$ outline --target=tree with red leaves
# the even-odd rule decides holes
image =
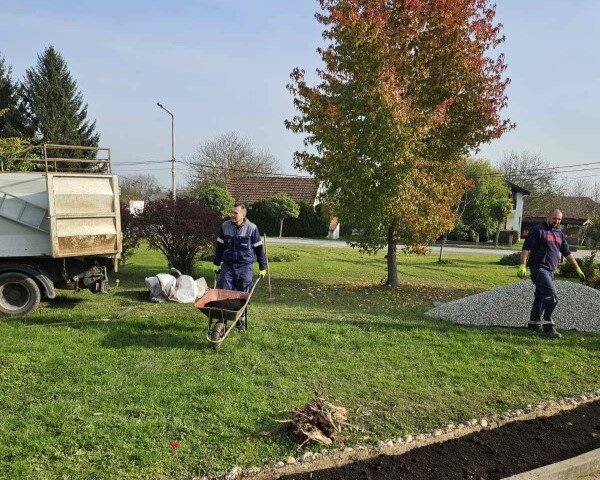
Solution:
[[[326,27],[323,36],[329,45],[318,50],[325,66],[317,71],[320,80],[317,86],[308,86],[302,70],[296,69],[291,73],[292,82],[288,86],[299,114],[285,123],[288,129],[305,135],[305,145],[314,149],[295,152],[295,166],[313,174],[323,182],[325,198],[340,220],[362,230],[364,234],[357,244],[363,251],[374,252],[387,246],[387,285],[398,286],[396,244],[401,241],[407,245],[406,251],[425,253],[427,244],[452,227],[455,221],[454,207],[459,201],[465,186],[465,156],[481,144],[499,137],[514,125],[499,113],[507,104],[506,88],[510,80],[503,77],[506,66],[503,55],[491,55],[502,42],[501,25],[494,23],[495,7],[486,0],[320,0],[322,11],[315,18]]]
[[[204,249],[210,248],[213,244],[221,222],[221,215],[215,210],[205,208],[201,203],[184,198],[176,200],[159,200],[147,202],[138,218],[140,228],[143,235],[148,241],[150,248],[156,249],[165,255],[170,267],[174,267],[185,274],[192,275],[193,263],[197,254]]]

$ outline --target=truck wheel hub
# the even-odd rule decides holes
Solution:
[[[29,293],[25,287],[19,284],[12,283],[4,286],[0,292],[0,302],[7,307],[17,308],[21,307],[26,304],[29,299]]]

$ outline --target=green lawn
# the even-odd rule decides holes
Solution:
[[[351,249],[272,246],[270,253],[297,252],[300,261],[272,264],[274,301],[267,302],[265,284],[258,286],[250,312],[250,331],[246,336],[233,331],[218,353],[211,349],[205,339],[206,319],[190,305],[147,303],[143,278],[165,270],[165,263],[157,253],[141,250],[119,274],[120,286],[104,296],[68,292],[27,318],[0,320],[0,479],[179,478],[221,472],[236,465],[246,467],[296,454],[296,446],[283,434],[256,438],[256,432],[272,429],[291,407],[305,404],[317,390],[350,410],[350,422],[361,429],[348,439],[348,444],[395,437],[560,396],[585,392],[600,387],[600,336],[567,332],[559,342],[543,341],[527,330],[460,327],[423,316],[433,300],[456,298],[515,281],[515,268],[495,265],[498,256],[448,254],[451,264],[439,266],[434,257],[399,256],[400,289],[391,290],[378,285],[385,273],[383,255],[364,256]],[[198,264],[200,273],[211,279],[209,263]],[[177,451],[169,447],[171,441],[181,442]]]

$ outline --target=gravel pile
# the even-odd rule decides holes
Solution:
[[[460,324],[486,326],[523,327],[528,323],[535,288],[531,281],[522,281],[458,300],[442,304],[426,313],[430,317],[442,319]],[[580,284],[564,281],[556,281],[556,287],[559,299],[559,303],[553,315],[553,319],[558,329],[569,330],[574,329],[580,331],[600,333],[600,291]]]

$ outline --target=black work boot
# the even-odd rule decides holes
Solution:
[[[544,324],[543,328],[540,334],[542,338],[555,339],[561,338],[561,334],[555,329],[553,324]]]
[[[542,333],[543,330],[541,321],[529,321],[528,325],[527,323],[527,328],[537,333]]]

